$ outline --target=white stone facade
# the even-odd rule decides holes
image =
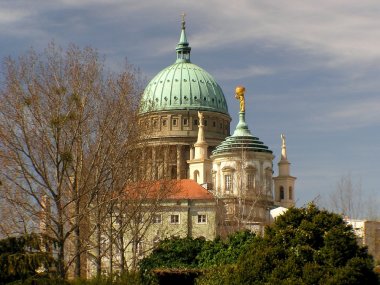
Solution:
[[[357,220],[353,219],[345,219],[347,224],[351,225],[357,237],[358,245],[368,246],[368,252],[373,256],[375,260],[378,265],[380,264],[380,221]]]

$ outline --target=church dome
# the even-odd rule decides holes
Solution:
[[[221,144],[217,146],[215,150],[212,153],[213,156],[226,153],[237,152],[244,150],[247,151],[267,153],[272,154],[272,152],[263,142],[259,140],[259,138],[253,136],[250,131],[245,121],[245,112],[239,112],[239,122],[232,136],[227,137]]]
[[[139,114],[158,111],[183,110],[193,110],[217,112],[228,115],[228,107],[222,89],[210,74],[200,67],[190,62],[190,52],[191,48],[188,43],[185,31],[185,23],[182,21],[182,29],[180,39],[176,49],[177,55],[177,59],[175,63],[167,67],[158,73],[149,83],[145,89],[142,97]]]

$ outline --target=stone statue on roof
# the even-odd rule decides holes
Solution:
[[[285,160],[287,159],[286,146],[286,138],[284,134],[281,134],[282,144],[282,146],[281,159],[285,159]]]
[[[198,111],[199,125],[202,126],[203,126],[203,120],[204,116],[203,113]]]
[[[282,144],[282,146],[286,146],[286,138],[284,134],[281,134]]]
[[[237,86],[235,90],[235,98],[239,100],[240,102],[240,112],[245,112],[245,100],[244,95],[245,91],[245,87],[241,86]]]

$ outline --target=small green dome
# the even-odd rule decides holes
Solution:
[[[192,110],[209,111],[223,113],[229,115],[226,101],[223,92],[221,88],[210,74],[200,67],[190,62],[190,48],[185,32],[185,26],[183,21],[180,40],[176,47],[177,57],[176,62],[159,72],[149,83],[145,89],[142,98],[139,112],[140,114],[149,112],[175,110]]]
[[[215,150],[212,153],[212,155],[216,155],[230,152],[234,152],[243,150],[247,151],[268,153],[272,154],[272,151],[262,142],[258,138],[253,136],[250,131],[245,121],[245,112],[239,112],[239,122],[232,136],[227,137],[221,144],[217,146]]]

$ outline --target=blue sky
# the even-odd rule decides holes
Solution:
[[[105,55],[107,64],[111,70],[118,70],[123,66],[125,58],[131,63],[140,68],[147,80],[175,61],[175,46],[179,38],[181,13],[186,12],[187,34],[192,50],[192,62],[202,67],[214,76],[224,91],[232,118],[231,130],[235,128],[238,115],[238,102],[233,98],[235,85],[244,85],[247,90],[247,120],[253,134],[258,137],[274,151],[277,160],[280,153],[280,133],[285,133],[287,138],[288,157],[292,164],[292,174],[298,177],[296,184],[297,202],[300,206],[317,197],[326,200],[341,177],[350,174],[356,185],[360,184],[367,198],[379,201],[380,149],[380,2],[376,0],[325,0],[313,1],[295,0],[283,1],[259,0],[238,0],[234,1],[218,0],[197,1],[171,0],[146,0],[142,1],[118,0],[1,0],[0,5],[0,57],[21,55],[31,46],[40,51],[53,40],[65,48],[71,42],[83,47],[89,45]]]

